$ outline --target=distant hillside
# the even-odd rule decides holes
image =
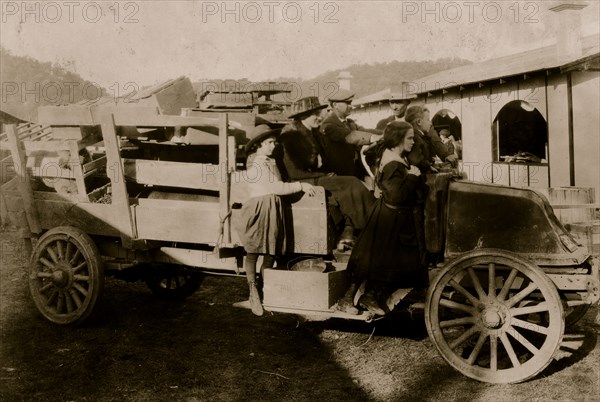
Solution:
[[[446,58],[433,61],[424,61],[420,62],[410,61],[395,61],[387,63],[380,63],[353,65],[347,68],[329,71],[309,80],[299,80],[292,78],[284,78],[280,80],[298,82],[305,96],[316,95],[322,98],[331,93],[328,83],[337,84],[337,76],[342,71],[348,71],[352,74],[351,88],[358,98],[398,85],[404,81],[411,82],[435,73],[472,63],[468,60],[453,58]],[[315,93],[318,83],[319,93]]]
[[[59,65],[46,62],[40,62],[30,57],[15,56],[5,49],[0,48],[0,77],[1,85],[0,110],[25,120],[37,120],[37,107],[43,105],[53,105],[75,103],[85,99],[94,99],[104,94],[105,90],[94,83],[84,80],[81,76],[66,69]]]
[[[15,56],[5,49],[0,47],[0,79],[1,83],[0,110],[25,120],[37,121],[37,107],[43,105],[76,103],[85,99],[94,99],[106,94],[106,90],[59,65],[47,62],[40,62],[30,57]],[[307,80],[290,77],[279,77],[268,81],[290,82],[293,92],[285,97],[275,95],[274,99],[292,101],[304,96],[317,95],[324,101],[336,88],[339,71],[349,71],[352,75],[351,87],[358,98],[393,86],[404,81],[414,81],[425,76],[441,71],[470,63],[466,60],[453,58],[422,62],[395,62],[353,65],[343,69],[329,71],[316,77]],[[213,80],[207,79],[193,84],[199,93],[202,89],[227,88],[231,90],[243,90],[253,87],[248,80]]]
[[[315,95],[320,97],[322,101],[335,90],[338,74],[342,71],[349,71],[353,77],[351,81],[351,87],[357,98],[368,95],[399,84],[404,81],[413,82],[421,78],[435,73],[472,63],[468,60],[453,58],[446,58],[433,61],[416,62],[412,61],[403,62],[397,61],[386,63],[380,63],[353,65],[347,68],[330,71],[308,80],[291,77],[281,77],[270,80],[277,82],[291,82],[290,88],[294,91],[288,98],[294,100],[301,97]],[[232,90],[237,90],[251,87],[251,83],[247,79],[237,80],[214,80],[206,79],[193,84],[197,90],[218,88]]]

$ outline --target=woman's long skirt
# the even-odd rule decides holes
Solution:
[[[419,246],[419,237],[417,231],[419,220],[418,209],[410,207],[395,209],[391,208],[380,198],[376,203],[368,219],[365,227],[352,251],[348,266],[348,270],[353,274],[355,282],[365,280],[379,284],[386,284],[404,288],[425,286],[427,281],[427,270],[422,265],[422,255],[423,245]]]

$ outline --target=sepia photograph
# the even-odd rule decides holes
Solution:
[[[596,401],[600,391],[600,3],[596,0],[253,1],[149,0],[0,0],[0,401]]]

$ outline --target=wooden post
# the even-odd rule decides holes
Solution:
[[[30,232],[37,234],[42,232],[37,211],[35,208],[33,192],[26,166],[26,156],[18,141],[17,134],[14,123],[6,126],[6,130],[9,146],[17,174],[19,178],[18,185],[23,200],[23,204]]]
[[[227,131],[228,127],[228,115],[224,113],[220,115],[219,124],[219,169],[220,173],[219,188],[220,218],[221,220],[225,219],[223,226],[223,235],[222,242],[227,244],[231,243],[231,230],[230,219],[226,218],[229,212],[230,204],[230,191],[229,150],[228,135]]]
[[[118,221],[123,224],[119,228],[121,235],[121,239],[124,247],[131,248],[133,243],[132,239],[136,237],[136,232],[133,222],[125,180],[123,172],[123,167],[120,155],[119,145],[115,127],[114,118],[113,114],[105,114],[101,118],[102,135],[104,142],[106,152],[107,164],[107,174],[110,178],[112,190],[112,197],[111,204],[121,219]]]
[[[85,185],[83,170],[79,156],[79,147],[76,139],[67,141],[69,148],[70,156],[69,165],[69,169],[73,172],[76,183],[78,194],[78,200],[84,202],[89,202]]]

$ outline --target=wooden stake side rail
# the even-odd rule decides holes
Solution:
[[[29,140],[41,140],[49,138],[52,131],[51,127],[45,126],[39,124],[33,123],[24,123],[17,126],[16,127],[17,136],[20,141]],[[0,142],[4,142],[7,141],[7,133],[3,131],[0,135]]]
[[[221,169],[219,165],[209,164],[165,161],[134,159],[123,159],[124,171],[125,177],[138,183],[148,185],[195,189],[215,191],[220,191],[222,182],[227,180],[227,173]]]
[[[156,107],[144,107],[131,105],[115,106],[97,106],[69,105],[68,107],[54,106],[41,107],[38,109],[39,121],[48,125],[73,126],[89,126],[100,125],[102,120],[102,116],[108,114],[112,114],[115,126],[154,127],[170,127],[183,126],[187,127],[204,126],[208,126],[219,127],[219,119],[204,117],[190,117],[160,114]]]
[[[137,232],[132,217],[120,153],[114,118],[110,113],[102,117],[101,125],[102,129],[102,135],[104,142],[106,151],[107,173],[111,182],[113,213],[119,217],[122,223],[121,234],[121,240],[124,247],[131,247],[133,239],[137,238]]]
[[[228,121],[228,114],[221,114],[219,121],[219,161],[227,167],[224,175],[224,180],[220,180],[219,184],[220,220],[220,238],[217,242],[231,243],[231,229],[230,190],[230,175],[228,159],[229,159],[229,143],[227,135]]]

